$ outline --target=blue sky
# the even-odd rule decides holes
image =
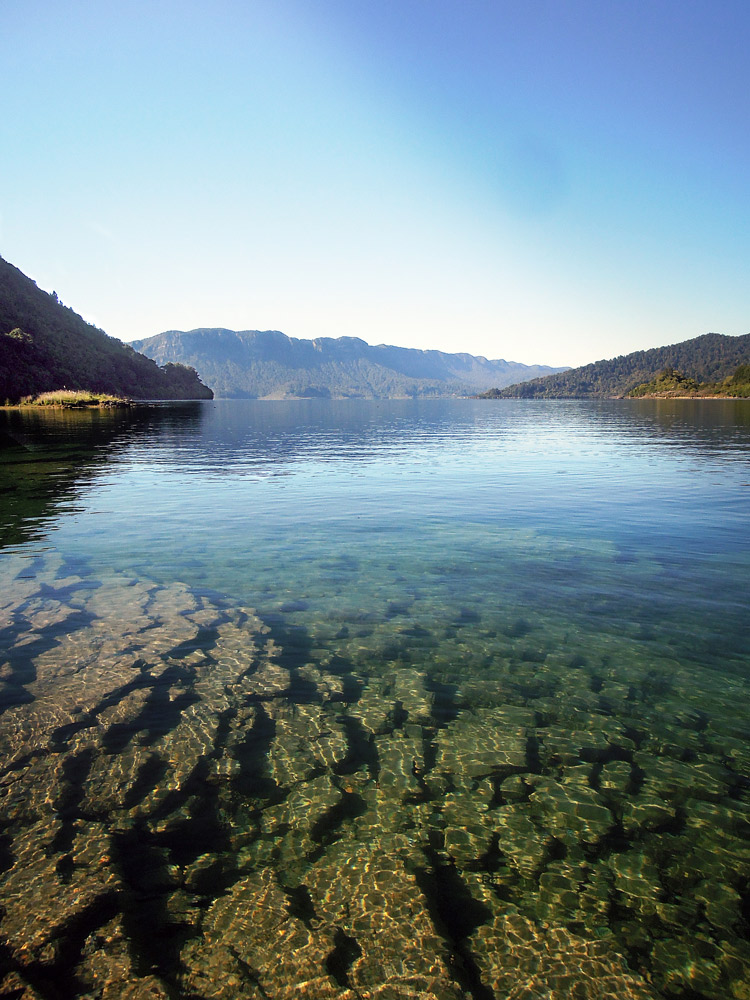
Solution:
[[[731,0],[517,0],[126,0],[109,6],[97,0],[29,0],[0,6],[5,81],[0,99],[0,254],[110,334],[125,340],[200,326],[281,330],[295,337],[358,335],[367,341],[472,353],[530,363],[575,365],[714,332],[738,335],[750,331],[750,85],[750,3]]]

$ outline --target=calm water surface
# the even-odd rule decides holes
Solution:
[[[750,403],[740,401],[493,402],[446,400],[185,404],[133,413],[1,414],[0,740],[3,823],[0,851],[4,987],[51,997],[262,997],[681,998],[750,999],[748,588],[750,561]]]

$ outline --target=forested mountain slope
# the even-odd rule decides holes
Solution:
[[[161,368],[153,361],[83,320],[76,312],[60,303],[56,294],[43,291],[17,268],[0,258],[0,402],[16,402],[25,396],[62,388],[92,390],[143,399],[185,399],[212,398],[211,390],[202,384],[194,370],[181,365],[169,365]]]
[[[608,398],[624,396],[640,384],[649,382],[666,369],[674,369],[699,383],[717,382],[733,374],[740,365],[750,362],[750,334],[735,337],[711,333],[684,342],[596,362],[588,365],[506,387],[498,386],[485,394],[488,398],[570,398],[589,397]]]

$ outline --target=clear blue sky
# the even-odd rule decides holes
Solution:
[[[747,0],[137,0],[26,0],[0,5],[4,77],[0,107],[0,254],[83,315],[123,340],[200,326],[280,330],[297,337],[356,335],[367,341],[472,353],[530,363],[578,364],[713,332],[740,334],[750,331],[750,5]]]

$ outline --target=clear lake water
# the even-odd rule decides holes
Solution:
[[[267,402],[223,400],[120,411],[0,411],[0,996],[23,998],[381,998],[750,1000],[750,402],[737,400],[491,401],[448,399]]]

